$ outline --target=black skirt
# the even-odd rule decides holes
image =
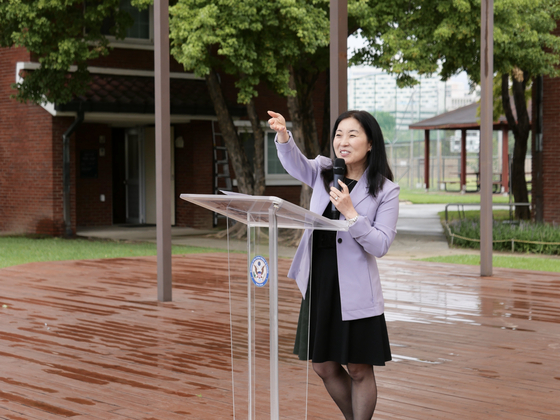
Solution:
[[[342,321],[336,249],[336,232],[322,231],[315,231],[313,235],[313,247],[311,279],[307,291],[306,298],[302,300],[295,342],[294,353],[302,360],[310,359],[317,363],[328,361],[333,361],[345,365],[349,363],[383,366],[385,362],[391,360],[391,352],[385,319],[383,315],[349,321]],[[323,216],[330,217],[330,202]],[[309,357],[307,351],[308,335],[308,324],[309,328]],[[311,290],[311,299],[308,298]]]

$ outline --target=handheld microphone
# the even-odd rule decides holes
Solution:
[[[333,166],[333,186],[339,190],[342,190],[342,188],[337,181],[341,180],[341,182],[344,178],[346,170],[345,160],[341,158],[335,158]],[[338,219],[340,215],[339,211],[338,211],[333,202],[332,207],[333,218]]]

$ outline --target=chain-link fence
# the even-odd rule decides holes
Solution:
[[[364,109],[372,113],[381,127],[386,144],[389,160],[396,180],[404,189],[425,189],[424,170],[424,130],[409,130],[410,125],[466,106],[477,101],[478,95],[459,80],[442,82],[437,76],[417,75],[419,84],[401,89],[397,85],[395,76],[367,67],[351,68],[352,75],[349,79],[348,92],[349,106],[354,109]],[[461,130],[430,130],[429,190],[460,191],[460,168]],[[466,169],[467,191],[477,191],[479,182],[479,156],[480,134],[479,130],[466,130]],[[502,151],[502,131],[493,131],[493,177],[495,191],[504,190],[501,184],[503,161],[508,162],[513,152],[514,137],[510,131],[507,153]],[[527,181],[531,179],[531,162],[529,149],[525,167]],[[502,153],[509,155],[503,159]]]
[[[460,192],[461,161],[460,152],[454,147],[455,137],[453,132],[441,131],[439,137],[430,139],[429,180],[430,190],[439,190],[453,192]],[[403,189],[425,189],[424,169],[425,165],[424,150],[424,139],[412,139],[408,142],[386,142],[386,148],[388,157],[395,180]],[[467,152],[466,163],[466,169],[467,191],[476,191],[478,187],[479,173],[479,160],[478,145]],[[501,185],[503,160],[501,150],[501,136],[495,135],[494,142],[493,169],[496,192],[504,191],[505,187]],[[526,159],[525,170],[528,180],[530,180],[531,166],[531,157],[529,154]],[[511,155],[513,148],[512,140],[509,145],[510,152],[507,161],[511,162]]]

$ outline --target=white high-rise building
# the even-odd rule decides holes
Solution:
[[[470,93],[467,84],[458,79],[442,82],[438,76],[418,76],[419,84],[412,87],[398,89],[395,76],[370,67],[358,66],[349,68],[348,77],[348,103],[349,109],[361,109],[373,112],[383,111],[392,114],[396,119],[396,130],[408,130],[408,125],[469,104],[477,100],[477,95]]]

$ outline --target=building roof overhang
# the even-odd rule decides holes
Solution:
[[[90,67],[91,81],[87,91],[84,95],[74,97],[70,102],[63,104],[46,103],[41,106],[53,116],[75,116],[81,110],[84,114],[84,122],[91,122],[117,124],[149,124],[155,122],[155,84],[153,71],[94,67]],[[204,79],[189,73],[175,73],[170,73],[170,101],[171,123],[188,122],[192,120],[215,120],[217,117]],[[228,108],[233,118],[246,116],[246,107],[236,104],[229,104]],[[33,70],[39,67],[39,63],[18,63],[16,70],[16,80],[21,81],[20,70]]]

